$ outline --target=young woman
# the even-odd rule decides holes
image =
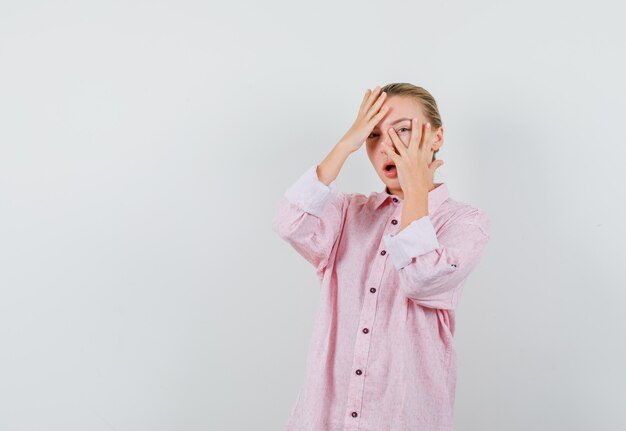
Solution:
[[[452,430],[457,368],[454,344],[455,312],[461,291],[468,276],[477,265],[489,239],[490,221],[485,212],[475,206],[452,199],[446,184],[433,182],[435,170],[444,163],[434,157],[443,143],[443,127],[435,100],[425,89],[406,83],[396,83],[366,91],[355,122],[320,164],[311,166],[287,189],[278,206],[271,227],[315,268],[321,284],[321,303],[310,343],[305,378],[285,427],[293,431],[401,431]],[[364,142],[375,171],[385,185],[385,190],[366,195],[337,191],[336,178],[349,155],[360,149]]]

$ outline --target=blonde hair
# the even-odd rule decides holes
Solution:
[[[385,85],[381,88],[381,92],[387,92],[387,98],[394,96],[403,96],[410,97],[420,104],[428,122],[430,122],[432,130],[436,130],[443,125],[437,104],[433,96],[425,89],[409,83],[393,83]],[[433,154],[432,161],[434,161],[436,155],[439,150],[435,150]]]

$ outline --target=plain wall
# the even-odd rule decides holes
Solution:
[[[352,124],[365,89],[393,82],[409,82],[426,88],[436,97],[444,121],[444,143],[437,157],[445,161],[435,180],[446,182],[453,198],[485,209],[492,219],[492,236],[480,265],[465,285],[457,313],[456,345],[459,365],[455,414],[456,430],[624,430],[625,362],[624,190],[625,33],[620,2],[535,1],[357,2],[212,2],[170,0],[94,2],[4,1],[0,3],[0,423],[1,431],[210,430],[281,430],[302,382],[310,333],[319,300],[319,284],[312,268],[270,229],[277,201],[310,164],[319,163]],[[350,157],[337,182],[341,191],[368,193],[383,189],[363,149]]]

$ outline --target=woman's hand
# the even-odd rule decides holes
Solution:
[[[339,144],[345,145],[350,153],[358,150],[384,115],[388,111],[387,107],[380,108],[386,99],[387,94],[381,91],[380,86],[377,86],[372,93],[368,88],[363,99],[356,119],[354,123],[351,127],[341,139]]]
[[[428,192],[433,180],[435,170],[444,164],[442,160],[438,160],[432,161],[432,153],[431,148],[435,134],[432,132],[430,123],[419,125],[416,117],[412,119],[410,140],[408,146],[400,138],[397,134],[394,128],[390,128],[388,132],[394,145],[385,144],[385,150],[390,159],[395,163],[400,185],[404,193],[414,190],[420,190]],[[393,146],[397,149],[398,153],[394,151]]]

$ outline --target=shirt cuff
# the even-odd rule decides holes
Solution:
[[[413,221],[401,231],[394,235],[388,234],[383,235],[383,239],[393,264],[399,270],[411,263],[412,258],[431,252],[439,248],[439,244],[435,230],[429,217],[427,215]]]
[[[336,180],[333,180],[328,186],[319,180],[317,173],[317,163],[307,169],[294,184],[287,189],[284,195],[290,202],[298,206],[306,212],[319,217],[323,214],[323,210],[330,199],[336,192]]]

